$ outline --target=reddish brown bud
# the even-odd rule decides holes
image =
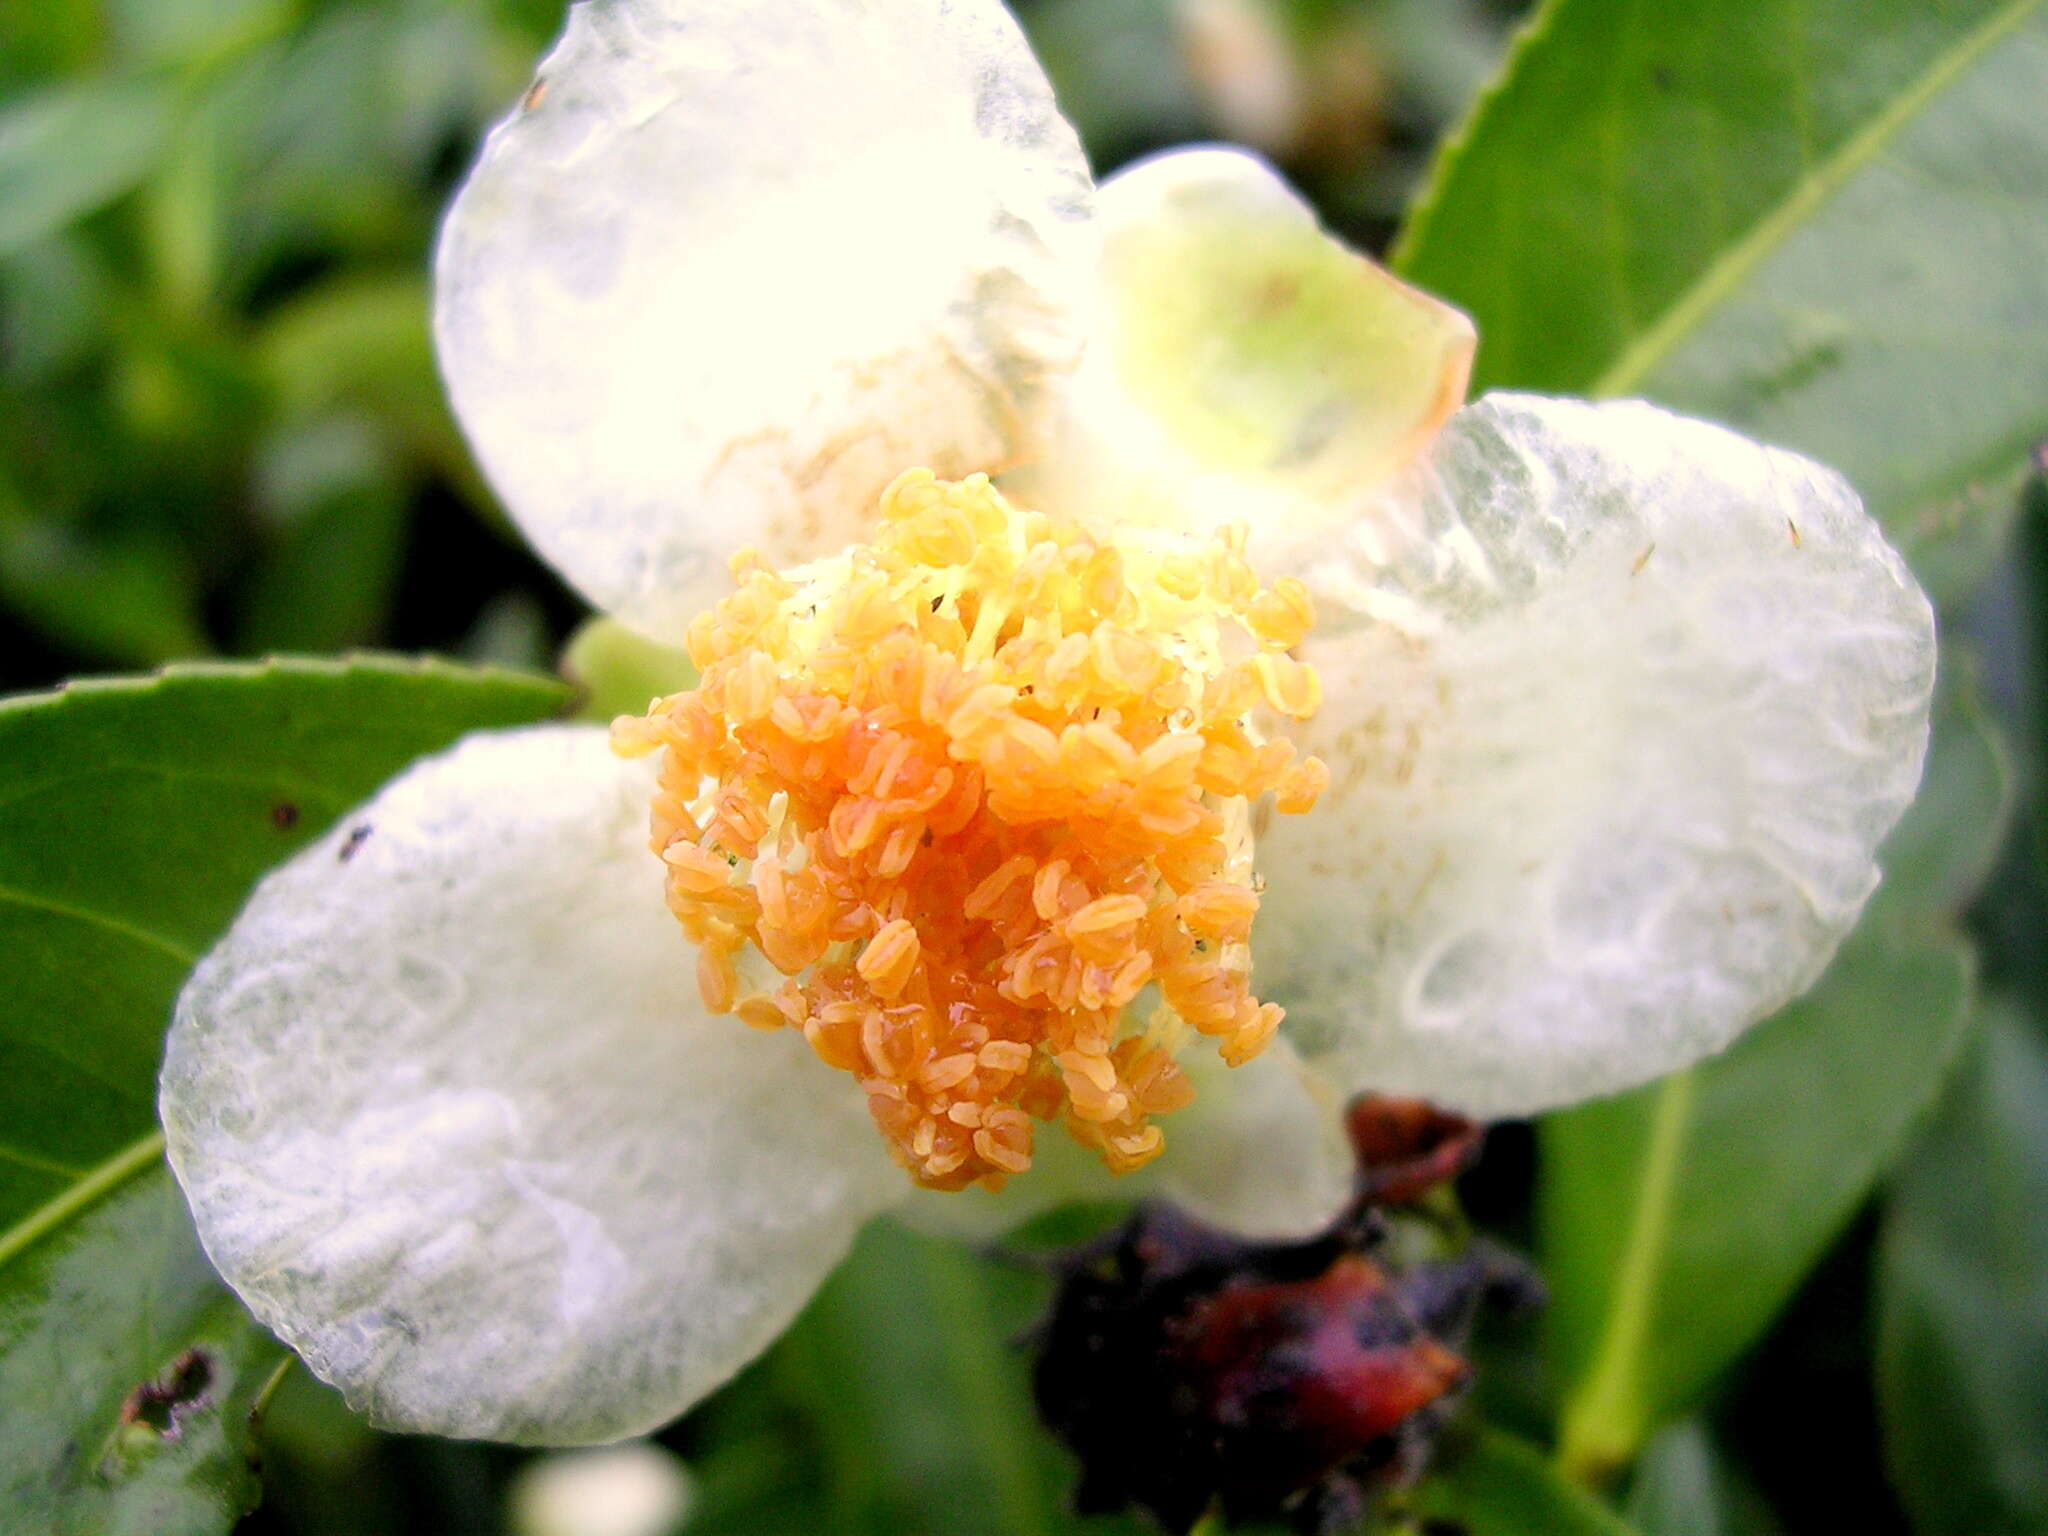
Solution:
[[[1453,1179],[1475,1163],[1483,1142],[1484,1127],[1418,1099],[1363,1094],[1349,1105],[1345,1121],[1357,1163],[1357,1187],[1359,1199],[1382,1205],[1410,1205],[1430,1190]]]
[[[1034,1387],[1041,1415],[1083,1462],[1076,1506],[1088,1513],[1138,1505],[1172,1532],[1186,1532],[1214,1506],[1231,1522],[1280,1519],[1311,1533],[1351,1529],[1379,1490],[1419,1474],[1446,1409],[1470,1376],[1458,1351],[1482,1300],[1527,1304],[1541,1293],[1525,1264],[1483,1242],[1436,1261],[1396,1264],[1386,1237],[1393,1219],[1442,1248],[1445,1228],[1397,1211],[1469,1165],[1478,1150],[1480,1128],[1413,1100],[1367,1099],[1354,1105],[1347,1119],[1359,1161],[1356,1198],[1325,1233],[1294,1243],[1251,1243],[1162,1204],[1142,1207],[1122,1228],[1057,1260],[1058,1291],[1038,1335]]]

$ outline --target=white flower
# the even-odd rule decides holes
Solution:
[[[1872,854],[1918,782],[1934,662],[1930,608],[1845,483],[1820,466],[1646,406],[1494,396],[1458,411],[1473,339],[1464,319],[1339,248],[1263,165],[1227,150],[1170,154],[1096,187],[1011,19],[991,0],[589,0],[484,154],[450,215],[440,248],[438,338],[453,399],[489,474],[533,542],[599,605],[671,639],[730,588],[723,562],[749,544],[782,633],[811,627],[864,565],[834,552],[876,537],[877,500],[903,471],[1001,472],[1010,499],[1066,518],[1157,576],[1174,548],[1216,549],[1303,584],[1321,619],[1295,653],[1321,674],[1323,707],[1295,737],[1331,769],[1320,805],[1261,827],[1225,816],[1226,884],[1257,863],[1259,991],[1289,1010],[1282,1037],[1234,1071],[1203,1049],[1180,1058],[1199,1091],[1139,1180],[1257,1231],[1307,1228],[1342,1194],[1337,1104],[1361,1088],[1417,1092],[1481,1114],[1527,1113],[1638,1083],[1717,1049],[1814,980],[1878,880]],[[783,1328],[866,1219],[910,1197],[855,1087],[799,1034],[708,1017],[645,837],[654,776],[586,728],[481,735],[413,769],[264,883],[180,999],[162,1083],[169,1151],[213,1260],[259,1316],[380,1423],[541,1443],[603,1441],[663,1422],[719,1383]],[[743,849],[675,832],[686,795],[656,805],[675,869],[722,901],[753,901]],[[1042,1164],[1092,1165],[1052,1131],[1011,1193],[916,1197],[949,1216],[993,1200],[995,1221],[1070,1186]],[[1158,643],[1213,683],[1226,651],[1174,634]],[[868,913],[878,994],[927,950],[882,950]],[[729,1002],[741,980],[712,958],[701,990]],[[955,615],[954,587],[910,585],[933,614]],[[999,502],[913,477],[898,493]],[[896,1150],[940,1183],[912,1126]],[[1257,1018],[1238,975],[1233,1030]],[[1126,1124],[1128,1162],[1157,1150]]]

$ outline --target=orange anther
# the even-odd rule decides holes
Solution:
[[[1262,704],[1295,715],[1314,707],[1315,674],[1286,655],[1314,618],[1305,587],[1285,579],[1263,592],[1245,559],[1242,532],[1163,552],[1155,535],[1125,542],[1009,505],[984,476],[953,483],[914,470],[888,488],[873,542],[785,576],[747,555],[735,561],[736,592],[687,629],[701,683],[614,725],[616,750],[657,761],[649,835],[667,867],[664,899],[698,950],[698,986],[705,1005],[760,1029],[798,1027],[821,1061],[857,1077],[877,1128],[914,1179],[936,1189],[998,1184],[1030,1167],[1035,1119],[1056,1119],[1118,1171],[1140,1166],[1165,1145],[1151,1118],[1182,1108],[1194,1091],[1169,1055],[1124,1016],[1149,986],[1232,1062],[1248,1059],[1270,1038],[1279,1010],[1252,995],[1245,956],[1258,898],[1239,878],[1248,857],[1246,800],[1271,791],[1282,811],[1301,808],[1328,784],[1327,770],[1260,736],[1250,717]],[[787,977],[772,991],[743,991],[764,961]]]
[[[899,919],[886,924],[868,944],[857,963],[857,971],[879,997],[893,998],[902,992],[915,972],[921,948],[916,928],[906,920]]]

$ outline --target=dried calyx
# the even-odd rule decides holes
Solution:
[[[857,1077],[889,1146],[918,1183],[932,1188],[995,1187],[1031,1165],[1035,1121],[1057,1117],[1117,1172],[1143,1165],[1165,1145],[1153,1117],[1186,1105],[1194,1092],[1173,1058],[1192,1032],[1210,1037],[1233,1066],[1263,1049],[1282,1014],[1251,992],[1249,938],[1259,899],[1251,868],[1253,804],[1267,794],[1281,813],[1306,811],[1329,780],[1324,765],[1258,730],[1255,717],[1306,718],[1321,700],[1314,671],[1289,656],[1314,621],[1306,590],[1290,579],[1262,587],[1232,534],[1198,544],[1162,534],[1103,537],[1008,503],[983,476],[949,483],[914,470],[886,492],[874,541],[797,570],[776,573],[744,553],[733,562],[738,591],[692,625],[688,643],[701,683],[613,726],[618,751],[661,754],[652,842],[666,864],[668,905],[699,950],[698,981],[706,1006],[762,1028],[800,1028],[822,1060]]]

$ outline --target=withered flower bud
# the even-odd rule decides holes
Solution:
[[[1482,1242],[1441,1258],[1403,1264],[1393,1256],[1393,1224],[1424,1225],[1415,1203],[1474,1161],[1481,1128],[1416,1101],[1366,1097],[1346,1117],[1358,1163],[1354,1200],[1322,1234],[1295,1242],[1249,1242],[1162,1203],[1142,1206],[1119,1230],[1059,1257],[1055,1301],[1036,1335],[1035,1393],[1041,1416],[1082,1460],[1076,1506],[1083,1514],[1142,1507],[1170,1532],[1186,1533],[1214,1506],[1229,1523],[1279,1518],[1314,1536],[1350,1528],[1366,1515],[1377,1491],[1417,1477],[1470,1370],[1458,1351],[1483,1300],[1532,1304],[1541,1288],[1521,1260]]]

